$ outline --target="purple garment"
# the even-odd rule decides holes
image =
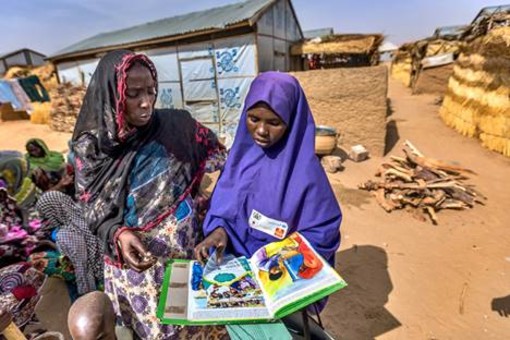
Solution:
[[[267,72],[259,75],[252,83],[247,97],[234,143],[228,157],[225,168],[216,186],[204,225],[204,233],[207,235],[221,225],[228,232],[230,249],[236,255],[250,256],[262,246],[279,239],[250,227],[249,219],[253,209],[270,218],[288,223],[289,228],[287,235],[298,230],[330,264],[334,265],[334,255],[340,243],[340,235],[339,228],[342,217],[340,209],[325,173],[315,153],[315,124],[304,93],[298,81],[287,73]],[[287,124],[286,134],[277,144],[268,149],[263,149],[254,142],[246,126],[247,110],[260,102],[266,102]]]

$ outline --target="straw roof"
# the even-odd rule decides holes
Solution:
[[[291,55],[314,54],[370,54],[377,51],[384,38],[382,34],[338,34],[322,38],[319,42],[309,41],[293,45],[291,48]]]

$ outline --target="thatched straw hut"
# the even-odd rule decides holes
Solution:
[[[439,38],[437,39],[432,38],[427,40],[426,46],[422,50],[422,54],[415,56],[413,65],[414,72],[412,76],[411,85],[414,94],[427,93],[442,95],[446,92],[449,77],[451,76],[454,62],[458,57],[464,43],[459,40]]]
[[[302,57],[311,55],[320,56],[320,68],[350,67],[355,66],[371,66],[379,64],[379,54],[378,49],[384,39],[383,35],[379,34],[335,34],[306,41],[291,46],[291,55],[302,56]]]
[[[410,86],[411,82],[412,67],[413,61],[413,53],[414,43],[406,43],[399,47],[399,48],[394,55],[391,66],[391,74],[392,78],[400,81],[406,86]]]
[[[399,50],[392,62],[392,76],[413,89],[413,93],[431,93],[444,94],[447,86],[448,79],[451,74],[452,67],[451,65],[458,56],[463,43],[459,40],[461,35],[465,30],[467,26],[449,26],[437,28],[431,37],[411,43],[404,44]]]
[[[491,30],[498,27],[504,27],[510,25],[510,5],[499,5],[497,6],[491,6],[483,8],[479,12],[472,22],[469,29],[463,34],[462,39],[466,41],[472,41],[479,37],[484,36]]]
[[[451,126],[464,135],[479,138],[484,146],[510,157],[510,27],[499,27],[493,29],[486,35],[477,38],[466,47],[455,64],[452,76],[449,81],[447,92],[440,111],[440,115],[447,125]]]

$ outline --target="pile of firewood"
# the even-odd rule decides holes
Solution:
[[[360,189],[374,192],[378,204],[388,212],[398,209],[404,209],[412,213],[414,217],[426,222],[427,214],[434,225],[438,223],[437,212],[444,209],[456,209],[460,210],[472,208],[476,203],[481,204],[487,199],[474,189],[473,185],[466,184],[467,174],[475,174],[473,171],[459,167],[446,164],[440,161],[425,157],[421,152],[407,140],[403,146],[406,158],[391,156],[391,162],[382,164],[376,174],[381,180],[376,182],[370,180],[358,186]]]
[[[50,113],[50,127],[54,130],[64,132],[73,132],[77,117],[81,107],[86,90],[85,86],[76,86],[69,83],[64,83],[59,85],[52,95],[51,101],[52,105]]]

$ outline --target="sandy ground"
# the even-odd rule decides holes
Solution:
[[[28,121],[10,121],[4,122],[0,121],[0,149],[5,150],[17,150],[25,152],[25,145],[27,140],[31,138],[40,138],[44,140],[52,151],[53,150],[64,152],[68,152],[68,141],[72,138],[70,133],[57,132],[50,129],[48,125],[32,124]]]
[[[489,198],[486,206],[478,206],[466,212],[448,211],[439,213],[440,224],[435,226],[417,221],[404,212],[385,213],[371,197],[354,189],[360,182],[371,179],[382,159],[378,157],[362,163],[345,162],[346,170],[330,177],[342,205],[344,216],[342,227],[343,240],[337,258],[339,271],[351,286],[333,296],[324,314],[327,327],[338,339],[507,339],[510,332],[510,320],[491,310],[492,299],[510,295],[510,238],[509,221],[510,183],[508,177],[510,169],[510,159],[485,149],[475,140],[464,137],[444,125],[437,114],[439,107],[433,104],[436,98],[432,96],[410,96],[410,90],[390,79],[390,97],[394,111],[390,118],[394,123],[390,125],[390,141],[395,145],[389,154],[401,155],[402,140],[409,139],[427,156],[455,162],[479,173],[471,182]],[[510,309],[510,303],[507,298],[505,305]]]
[[[427,156],[455,162],[476,171],[479,175],[471,180],[489,199],[486,206],[477,206],[472,210],[460,212],[451,211],[439,213],[440,224],[435,226],[417,221],[404,212],[385,213],[375,202],[370,195],[355,189],[359,183],[371,178],[383,158],[374,158],[361,163],[345,162],[345,171],[329,176],[343,209],[342,244],[337,256],[338,270],[349,284],[347,288],[333,295],[323,315],[323,320],[331,333],[339,339],[506,339],[510,333],[510,319],[502,317],[490,309],[492,299],[510,295],[510,240],[509,219],[510,185],[509,181],[510,159],[484,149],[476,140],[463,137],[444,125],[437,115],[438,107],[433,96],[411,96],[410,91],[397,82],[390,80],[390,97],[393,109],[388,139],[393,147],[390,154],[400,154],[402,140],[409,139]],[[65,150],[68,134],[51,132],[47,127],[23,123],[0,123],[0,149],[13,148],[22,149],[25,139],[34,136],[44,137],[52,149]],[[62,330],[65,326],[65,311],[69,305],[64,286],[52,280],[38,311],[39,316],[47,326]]]

